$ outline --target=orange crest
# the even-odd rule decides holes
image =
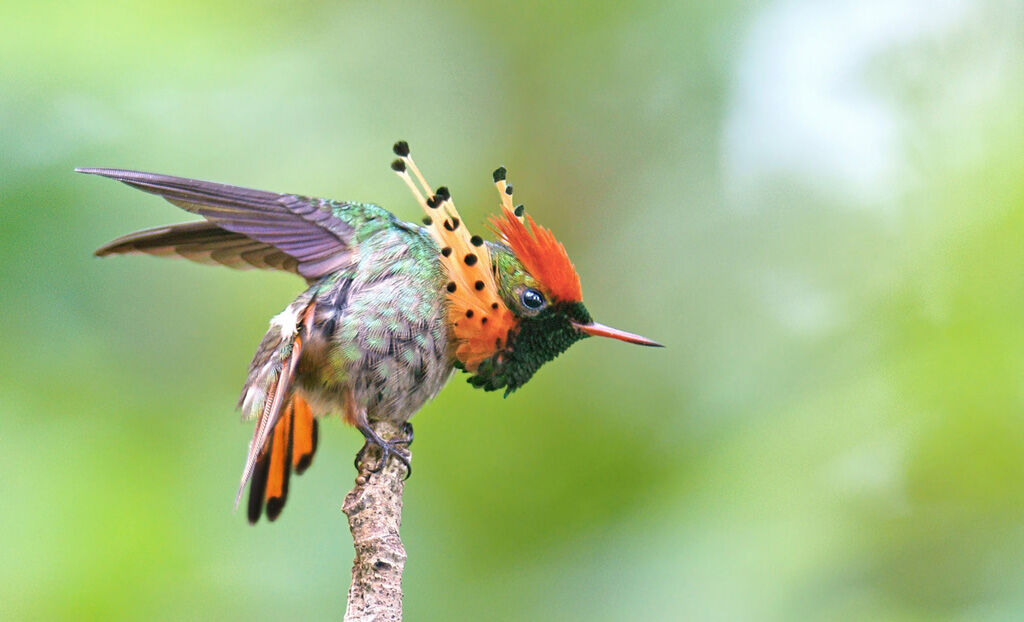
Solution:
[[[582,300],[580,280],[562,244],[557,241],[551,231],[535,223],[531,216],[526,215],[530,228],[516,216],[513,210],[504,205],[502,217],[492,217],[492,223],[502,238],[530,274],[537,279],[551,299],[563,302],[578,302]]]

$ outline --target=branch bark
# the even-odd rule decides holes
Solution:
[[[406,470],[399,460],[392,458],[381,472],[369,476],[364,472],[357,477],[355,487],[347,494],[342,509],[348,518],[355,554],[345,616],[345,622],[379,622],[402,621],[402,576],[406,559],[406,553],[399,534]],[[391,439],[400,436],[400,428],[388,422],[382,421],[370,424],[383,439]],[[372,448],[365,459],[372,466],[380,458],[376,448]]]

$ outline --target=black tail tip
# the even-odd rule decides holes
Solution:
[[[505,167],[501,166],[494,171],[492,175],[493,175],[493,180],[496,184],[500,181],[505,180],[507,172]]]
[[[266,514],[268,521],[273,522],[279,517],[285,504],[285,499],[282,497],[270,497],[266,503]]]
[[[410,151],[409,144],[404,140],[399,140],[394,144],[393,149],[394,154],[400,157],[408,157]]]

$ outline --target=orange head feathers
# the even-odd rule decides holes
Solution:
[[[445,186],[433,192],[409,155],[409,145],[401,140],[393,147],[397,157],[392,166],[409,188],[427,215],[423,222],[437,245],[449,280],[445,286],[449,305],[449,318],[455,343],[456,365],[472,374],[470,384],[489,390],[505,387],[506,395],[526,382],[541,365],[557,356],[575,342],[590,335],[605,336],[643,345],[660,345],[648,339],[594,323],[582,302],[580,280],[563,246],[550,231],[523,214],[523,205],[513,207],[512,186],[506,183],[504,167],[494,171],[494,181],[501,198],[501,215],[490,219],[499,241],[490,243],[468,232]]]
[[[529,226],[515,216],[513,211],[503,207],[502,217],[492,217],[492,224],[500,236],[501,241],[509,247],[526,270],[536,279],[552,300],[564,302],[582,302],[580,279],[573,266],[563,245],[556,240],[552,232],[548,229],[536,224],[530,215],[525,216]]]

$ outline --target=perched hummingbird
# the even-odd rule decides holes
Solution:
[[[404,222],[377,205],[273,193],[169,176],[115,169],[75,169],[79,172],[107,177],[161,197],[205,220],[148,229],[121,237],[96,250],[96,255],[143,253],[160,256],[175,255],[205,264],[284,270],[305,278],[309,287],[272,321],[252,361],[239,404],[244,419],[257,419],[236,502],[249,482],[248,519],[254,524],[263,512],[273,522],[286,502],[291,469],[300,474],[310,465],[317,446],[317,417],[338,412],[367,439],[355,462],[362,473],[377,473],[392,455],[409,468],[407,445],[413,441],[410,417],[439,392],[457,368],[469,374],[469,383],[488,391],[504,388],[506,396],[529,380],[539,368],[585,336],[603,336],[648,346],[660,346],[652,340],[595,323],[582,302],[580,280],[562,245],[513,202],[503,167],[492,174],[501,199],[501,214],[490,221],[498,240],[490,242],[468,232],[445,186],[432,190],[411,158],[407,142],[398,141],[392,166],[425,212],[422,226]],[[381,439],[369,422],[387,419],[405,430],[406,438]],[[380,448],[380,458],[372,469],[360,463],[370,445]]]

